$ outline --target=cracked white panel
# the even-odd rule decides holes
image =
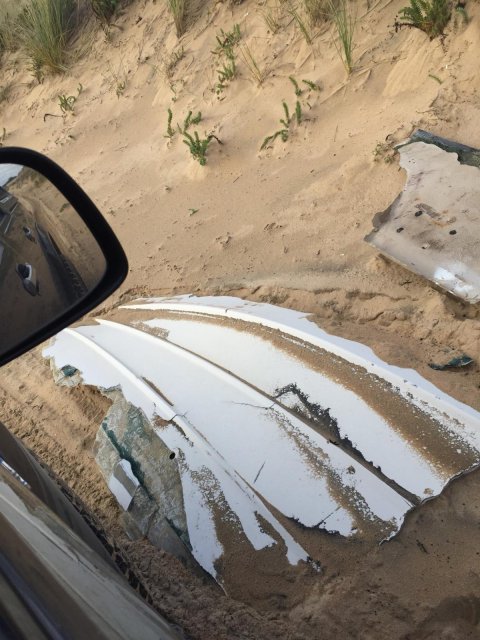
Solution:
[[[348,437],[365,458],[381,469],[386,476],[420,498],[439,492],[450,476],[431,463],[427,452],[420,452],[412,446],[379,414],[370,407],[361,397],[338,382],[314,370],[305,362],[283,351],[279,345],[249,332],[247,328],[237,329],[218,324],[204,323],[191,317],[183,319],[163,319],[146,320],[143,324],[168,331],[168,340],[200,355],[228,370],[271,396],[279,389],[294,383],[308,396],[310,401],[330,409],[331,418],[336,419],[341,437]],[[298,405],[298,398],[291,394],[279,401],[291,407]]]
[[[136,376],[152,381],[173,403],[175,412],[186,417],[207,442],[248,484],[253,484],[261,465],[265,466],[254,487],[269,502],[287,516],[295,519],[309,527],[322,523],[323,528],[346,535],[362,525],[362,521],[378,518],[397,525],[410,504],[337,447],[293,416],[279,409],[271,410],[272,401],[221,369],[169,343],[131,328],[102,320],[98,327],[79,327],[75,332],[90,340],[110,354]],[[309,455],[310,448],[316,452],[316,460],[312,461]],[[352,491],[357,493],[354,498],[346,498]]]
[[[134,376],[148,380],[173,402],[175,413],[187,420],[198,439],[196,446],[204,449],[206,455],[218,460],[281,512],[309,527],[319,527],[346,535],[370,525],[379,527],[379,521],[384,523],[389,533],[400,525],[411,504],[340,449],[296,418],[278,407],[271,409],[271,400],[220,369],[164,341],[127,327],[103,321],[100,326],[82,327],[65,333],[79,335],[107,352]],[[65,334],[61,334],[53,347],[45,355],[55,355],[57,366],[72,359],[64,339]],[[85,363],[77,360],[72,364],[81,370],[86,381]]]
[[[131,404],[142,409],[147,416],[157,415],[164,420],[171,420],[175,415],[175,411],[156,393],[126,367],[122,366],[117,360],[78,333],[68,328],[54,338],[53,344],[43,350],[44,357],[54,357],[57,369],[70,364],[81,371],[83,382],[106,390],[120,386],[125,397]]]
[[[170,311],[191,313],[197,310],[202,313],[237,319],[278,330],[293,337],[316,346],[342,358],[351,364],[361,366],[368,372],[376,375],[388,382],[413,404],[435,416],[444,414],[462,430],[462,435],[475,446],[480,446],[480,416],[472,407],[458,401],[440,390],[414,370],[402,368],[385,363],[368,347],[363,344],[329,334],[308,319],[309,314],[262,303],[257,303],[232,297],[198,297],[191,295],[139,300],[123,307],[127,309],[151,311]]]
[[[399,148],[400,164],[407,174],[406,184],[401,194],[387,211],[374,219],[375,228],[365,239],[370,244],[411,271],[423,276],[460,298],[473,303],[480,301],[480,168],[459,163],[457,153],[446,151],[435,145],[422,142],[411,142]]]
[[[240,527],[252,545],[254,549],[259,550],[276,544],[276,540],[266,533],[259,524],[257,515],[261,515],[285,542],[287,558],[292,565],[307,559],[307,554],[264,505],[258,497],[236,472],[226,466],[224,461],[200,439],[198,435],[185,418],[178,417],[175,421],[185,435],[172,425],[156,430],[158,435],[178,456],[188,527],[194,556],[205,569],[215,576],[214,562],[223,554],[223,549],[217,537],[211,504],[221,507],[223,502],[222,516],[233,529]]]
[[[449,478],[421,449],[402,437],[384,417],[338,380],[313,369],[277,344],[294,340],[325,350],[393,384],[392,393],[397,393],[457,434],[459,439],[480,450],[480,414],[439,391],[415,372],[388,366],[362,345],[326,334],[303,314],[265,304],[258,304],[231,298],[199,298],[184,296],[177,298],[143,301],[128,307],[139,310],[138,320],[162,331],[160,338],[127,326],[106,321],[62,332],[44,354],[54,358],[57,368],[69,364],[81,371],[83,382],[103,388],[119,387],[128,401],[142,409],[151,421],[158,415],[169,423],[156,429],[156,433],[176,455],[182,483],[189,534],[196,559],[215,577],[215,562],[225,551],[218,535],[219,517],[231,532],[243,533],[257,551],[284,541],[287,559],[294,564],[308,555],[272,513],[270,505],[284,515],[304,525],[348,536],[369,533],[381,540],[397,531],[411,505],[400,487],[421,498],[439,492]],[[298,418],[288,409],[296,403],[289,396],[274,402],[275,389],[294,383],[313,401],[327,408],[337,421],[341,436],[348,437],[368,461],[381,468],[383,476]],[[228,318],[249,322],[253,332],[228,326]],[[160,310],[163,316],[156,320],[143,318],[141,310]],[[278,340],[272,341],[262,336],[262,326],[275,330]],[[273,527],[267,533],[262,526],[262,518]],[[397,482],[396,490],[388,478]]]
[[[236,471],[228,465],[225,461],[185,417],[178,415],[143,379],[143,373],[138,378],[125,363],[118,360],[90,339],[73,330],[65,330],[55,338],[54,343],[44,351],[44,356],[53,358],[57,367],[70,363],[82,372],[83,383],[95,385],[102,389],[120,388],[126,399],[142,409],[152,421],[156,416],[172,421],[165,426],[157,429],[157,435],[173,450],[177,453],[192,552],[199,563],[216,578],[215,561],[222,556],[223,548],[216,531],[212,506],[221,496],[235,516],[236,521],[255,549],[261,549],[276,543],[274,539],[264,532],[262,524],[258,521],[257,514],[271,524],[277,536],[285,543],[287,559],[293,564],[308,558],[307,554],[270,512],[256,494]],[[123,352],[135,351],[135,343],[126,342],[122,334]],[[152,358],[158,364],[158,354],[143,355]],[[155,382],[155,376],[149,381]]]
[[[421,499],[438,493],[453,476],[468,470],[480,462],[480,415],[474,409],[453,399],[420,376],[417,372],[388,365],[364,345],[329,335],[308,319],[307,314],[229,297],[217,298],[211,297],[179,296],[179,297],[138,301],[127,307],[140,311],[162,311],[163,319],[142,321],[147,325],[165,330],[168,339],[213,361],[271,395],[278,389],[294,382],[314,402],[331,409],[331,416],[337,419],[340,435],[348,437],[368,461],[381,468],[384,474]],[[415,444],[371,408],[366,402],[337,381],[330,379],[288,354],[288,336],[325,350],[383,379],[392,385],[392,393],[398,392],[410,404],[412,424],[416,421],[415,410],[419,409],[431,419],[430,431],[443,448],[444,465],[440,464],[428,446],[421,446],[421,437]],[[262,338],[257,325],[279,330],[274,345],[281,344],[283,334],[285,350],[273,347],[270,341]],[[227,327],[229,318],[252,324],[252,334],[244,323],[241,331]],[[291,406],[297,404],[292,396],[281,401]],[[174,321],[163,316],[170,311],[176,313]],[[196,317],[210,318],[210,323],[195,321]],[[211,324],[215,317],[222,318],[216,327]],[[460,455],[460,450],[468,452],[466,456]],[[372,399],[375,393],[373,381]]]
[[[195,468],[189,455],[185,462],[180,462],[180,473],[185,511],[190,541],[192,548],[192,554],[200,565],[213,576],[217,577],[215,563],[223,554],[224,549],[217,536],[213,515],[208,503],[208,496],[192,475],[192,468]],[[169,435],[163,432],[159,435],[166,443],[177,451],[181,451],[186,444],[178,441],[179,435],[173,427],[168,427]]]

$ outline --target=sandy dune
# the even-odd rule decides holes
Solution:
[[[89,43],[65,76],[34,83],[18,55],[6,61],[0,85],[11,84],[9,98],[0,104],[0,126],[7,128],[6,144],[31,147],[51,156],[76,178],[103,211],[124,246],[130,261],[130,275],[120,291],[96,313],[105,314],[114,303],[143,295],[182,293],[231,294],[313,313],[318,324],[327,331],[366,343],[383,359],[395,365],[411,367],[456,398],[479,409],[480,370],[477,364],[462,372],[434,372],[427,364],[465,353],[480,360],[478,309],[436,291],[429,283],[380,257],[362,238],[371,230],[372,217],[392,202],[406,181],[396,159],[388,164],[376,145],[404,140],[417,127],[480,148],[478,51],[480,10],[474,2],[468,5],[469,24],[455,14],[444,39],[430,40],[421,31],[394,28],[395,17],[404,3],[398,0],[359,5],[354,72],[348,79],[334,46],[330,28],[320,29],[311,47],[286,17],[278,34],[269,34],[260,12],[264,4],[248,0],[237,7],[226,2],[206,3],[198,19],[178,42],[164,4],[136,0],[119,16],[107,43],[101,30],[92,32]],[[0,384],[1,417],[59,472],[119,538],[147,580],[159,609],[195,638],[480,638],[479,503],[480,476],[477,471],[452,483],[443,494],[412,513],[396,541],[379,547],[366,546],[332,557],[322,575],[271,572],[260,585],[249,581],[248,569],[231,584],[230,599],[186,571],[177,561],[139,541],[129,542],[121,532],[116,508],[94,464],[91,448],[105,400],[93,395],[56,388],[38,350],[3,369]],[[220,61],[212,52],[219,29],[229,30],[238,22],[243,39],[269,77],[258,87],[238,53],[238,74],[218,97],[214,90]],[[211,141],[206,168],[191,160],[179,134],[166,138],[168,107],[173,110],[173,124],[182,123],[189,110],[202,112],[202,122],[191,129],[217,136],[223,144]],[[283,115],[282,99],[294,110],[296,98],[289,76],[318,83],[321,91],[305,90],[300,98],[304,118],[300,125],[292,125],[289,139],[260,152],[263,139],[275,132]],[[83,86],[72,113],[61,119],[58,104],[58,94],[75,95],[79,84]]]

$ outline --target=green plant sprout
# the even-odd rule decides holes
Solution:
[[[277,139],[277,137],[281,137],[282,141],[284,142],[288,141],[289,133],[287,129],[280,129],[273,134],[265,138],[259,150],[263,150]]]
[[[77,88],[77,96],[71,95],[67,96],[66,94],[62,94],[58,96],[59,102],[59,106],[62,112],[65,114],[68,112],[74,112],[74,106],[78,98],[83,91],[83,87],[80,83]]]
[[[122,81],[118,81],[116,85],[115,92],[118,99],[124,94],[126,87],[126,81],[124,80]]]
[[[320,86],[316,83],[312,81],[303,79],[302,81],[310,90],[315,91],[320,91]]]
[[[221,68],[217,69],[217,73],[218,81],[215,87],[217,95],[221,93],[226,87],[227,83],[234,79],[236,76],[236,68],[235,55],[232,48],[225,50],[225,54],[227,58],[227,62],[225,62]]]
[[[402,8],[399,12],[400,17],[406,22],[396,23],[400,26],[408,26],[417,28],[423,31],[428,35],[430,39],[443,35],[444,30],[450,19],[451,15],[451,6],[449,0],[410,0],[410,6]]]
[[[440,84],[444,83],[443,82],[439,77],[431,73],[427,76],[434,80]]]
[[[234,48],[239,42],[241,38],[241,31],[239,25],[235,24],[230,32],[226,32],[222,29],[220,33],[216,36],[217,44],[217,48],[211,52],[215,55],[225,56],[226,60],[221,67],[216,70],[218,80],[215,86],[215,91],[218,95],[223,92],[229,82],[235,78],[237,73],[236,66],[236,60]]]
[[[279,137],[281,138],[283,142],[287,141],[289,137],[289,130],[291,119],[288,106],[285,100],[281,102],[284,112],[284,118],[279,119],[282,126],[282,128],[278,130],[273,134],[265,138],[259,150],[263,150],[272,143]]]
[[[289,80],[290,80],[294,88],[295,94],[298,97],[302,96],[305,89],[302,89],[299,85],[298,81],[292,76],[289,76]],[[302,79],[301,82],[306,85],[307,88],[312,91],[320,91],[320,86],[314,82],[307,79]]]
[[[167,113],[168,113],[167,122],[167,131],[165,136],[163,136],[171,139],[174,135],[175,134],[175,130],[172,126],[173,113],[171,108],[168,108]]]
[[[211,52],[217,55],[221,55],[232,49],[236,45],[240,42],[242,36],[239,24],[235,24],[230,32],[225,32],[222,28],[220,34],[216,36],[217,44],[217,48]]]
[[[280,120],[281,128],[264,139],[260,149],[263,150],[274,143],[279,136],[284,143],[288,140],[293,120],[295,119],[297,126],[300,125],[303,119],[303,114],[301,102],[297,98],[295,105],[295,109],[294,114],[291,114],[287,102],[283,99],[282,104],[284,115]],[[295,93],[298,98],[302,95],[298,82],[290,75],[289,79],[292,83]],[[318,85],[309,81],[304,81],[308,86],[313,85],[318,91]]]
[[[280,123],[284,125],[285,128],[288,128],[290,124],[291,120],[291,116],[290,115],[288,106],[285,100],[281,102],[284,110],[285,117],[284,119],[280,119]]]
[[[295,93],[296,96],[298,97],[302,95],[302,89],[300,89],[299,85],[295,78],[293,76],[289,76],[289,79],[293,85]]]
[[[172,98],[171,98],[174,103],[178,100],[177,92],[176,83],[171,81],[169,84],[169,87],[173,94]]]
[[[202,114],[199,110],[195,116],[191,110],[186,114],[188,115],[184,118],[183,127],[177,122],[176,129],[172,126],[173,118],[173,113],[171,108],[168,108],[167,113],[167,129],[166,133],[164,137],[172,139],[175,134],[177,129],[183,135],[187,132],[191,125],[198,125],[202,120]]]
[[[295,110],[295,114],[298,126],[299,124],[300,126],[302,119],[302,115],[303,117],[300,101],[297,100],[296,103]]]
[[[201,166],[205,166],[207,162],[207,158],[206,154],[210,143],[214,138],[219,144],[223,144],[215,135],[211,134],[206,137],[201,139],[197,131],[195,131],[193,136],[187,132],[183,133],[184,138],[183,142],[188,146],[191,155],[193,159],[198,161]]]
[[[179,132],[183,134],[187,132],[191,125],[198,125],[202,120],[202,115],[200,111],[198,112],[196,116],[193,116],[193,112],[190,110],[187,115],[185,119],[184,118],[183,128],[177,125]]]
[[[74,108],[74,105],[76,101],[76,97],[72,95],[71,96],[67,96],[64,94],[58,96],[60,109],[65,113],[68,111],[73,112]]]

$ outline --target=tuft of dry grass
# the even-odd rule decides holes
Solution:
[[[181,37],[185,33],[186,29],[186,24],[187,4],[188,0],[167,0],[168,6],[173,18],[176,30],[177,37]]]
[[[74,0],[28,0],[18,17],[15,33],[21,46],[30,60],[32,72],[39,80],[44,70],[54,73],[64,72],[66,68],[66,62],[68,46],[68,42],[73,30],[73,15],[76,5]]]
[[[333,22],[337,31],[338,39],[334,39],[335,46],[348,74],[352,73],[353,67],[353,59],[354,35],[356,27],[357,17],[355,11],[351,7],[348,0],[340,0],[336,5],[330,0],[330,9]]]
[[[273,4],[266,4],[264,8],[260,11],[266,26],[269,31],[274,35],[279,32],[282,26],[282,21],[284,14],[282,7],[278,0]]]
[[[15,31],[16,21],[24,3],[11,0],[2,0],[0,7],[0,53],[7,51],[13,51],[18,49],[18,40]]]
[[[305,10],[307,14],[312,25],[316,25],[320,23],[325,20],[329,13],[329,7],[328,0],[304,0],[304,4]]]
[[[297,6],[291,2],[287,4],[287,12],[291,17],[302,34],[307,44],[312,45],[315,35],[310,28],[310,26],[308,23],[308,18],[303,11],[300,11]]]
[[[177,66],[186,55],[184,47],[178,49],[173,51],[168,57],[163,60],[163,72],[166,79],[171,78],[174,74],[175,70]]]
[[[258,62],[253,53],[246,43],[240,47],[240,54],[248,70],[250,75],[257,85],[261,86],[266,79],[270,73],[270,69],[266,66],[261,66]]]
[[[96,18],[105,32],[107,32],[111,24],[112,19],[118,7],[120,0],[90,0],[90,6]]]
[[[334,8],[338,6],[341,0],[303,0],[304,9],[312,26],[317,26],[323,23],[328,22],[332,19],[332,6]]]

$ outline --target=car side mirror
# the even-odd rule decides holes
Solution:
[[[33,151],[17,148],[0,148],[0,365],[4,364],[45,340],[84,315],[101,302],[121,284],[128,272],[128,264],[122,248],[111,229],[93,203],[73,179],[51,160]]]

